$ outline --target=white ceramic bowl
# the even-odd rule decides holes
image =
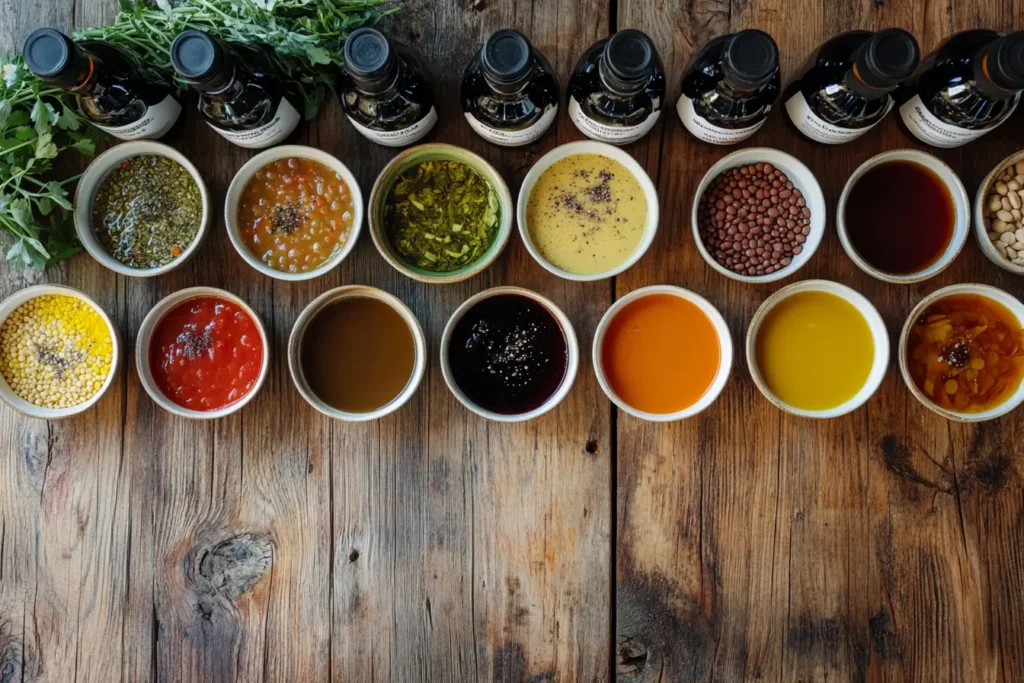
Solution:
[[[722,392],[728,380],[732,367],[734,351],[731,336],[724,318],[712,304],[702,297],[687,289],[666,285],[658,285],[637,289],[617,300],[602,317],[595,332],[592,350],[592,360],[599,385],[612,402],[622,410],[641,419],[657,422],[668,422],[692,417],[708,408]],[[602,349],[605,334],[610,323],[625,306],[636,300],[654,294],[667,294],[679,297],[693,303],[708,316],[717,334],[721,354],[719,368],[710,386],[700,399],[692,405],[674,413],[650,413],[636,409],[620,398],[610,386],[603,366]]]
[[[548,299],[533,291],[518,287],[502,286],[485,290],[469,298],[455,310],[444,329],[440,345],[440,351],[442,374],[450,390],[461,403],[474,413],[490,420],[501,422],[519,422],[532,419],[550,411],[568,395],[576,376],[579,363],[579,352],[577,339],[571,322],[561,309]],[[484,299],[507,294],[521,295],[535,301],[547,309],[557,321],[565,337],[567,349],[567,365],[565,374],[559,387],[546,402],[534,410],[519,414],[501,414],[484,409],[470,400],[455,382],[448,360],[448,350],[454,327],[467,311]]]
[[[746,356],[748,367],[755,385],[768,400],[781,409],[795,415],[814,418],[834,418],[851,412],[865,403],[877,390],[884,378],[888,365],[890,352],[889,339],[885,324],[875,307],[863,295],[844,285],[826,280],[805,280],[784,287],[772,295],[759,307],[750,324],[746,339]],[[808,291],[821,291],[837,295],[854,306],[864,317],[868,325],[873,339],[874,357],[867,379],[859,391],[844,403],[827,410],[811,410],[799,409],[784,402],[774,395],[765,382],[756,361],[756,342],[759,329],[769,311],[782,301],[794,294]]]
[[[579,281],[591,281],[609,278],[625,271],[633,265],[643,256],[654,240],[659,223],[659,202],[656,188],[645,170],[630,154],[615,146],[591,140],[583,140],[560,145],[541,157],[533,166],[524,179],[520,189],[517,205],[517,220],[520,234],[527,249],[533,258],[548,271],[565,279]],[[622,264],[600,273],[581,275],[563,269],[553,264],[542,255],[530,237],[527,215],[529,198],[540,176],[555,163],[564,158],[576,154],[595,154],[610,158],[622,164],[637,180],[645,195],[647,204],[647,220],[643,235],[635,250]]]
[[[1024,327],[1024,305],[1019,298],[995,287],[979,284],[958,284],[945,287],[937,290],[920,301],[911,312],[903,328],[899,343],[899,367],[905,383],[915,398],[932,411],[950,420],[961,422],[979,422],[994,419],[1007,413],[1024,403],[1024,383],[1004,402],[986,411],[970,413],[964,413],[948,410],[935,404],[918,388],[910,375],[907,359],[907,343],[914,323],[929,305],[942,298],[956,294],[974,294],[983,296],[1001,303],[1016,316],[1020,324]]]
[[[0,373],[0,399],[16,410],[31,417],[46,419],[59,419],[82,413],[98,402],[110,387],[118,371],[121,360],[121,348],[120,339],[116,326],[105,311],[91,298],[80,291],[69,287],[54,285],[34,285],[16,292],[0,303],[0,325],[22,304],[32,299],[46,295],[65,295],[79,299],[90,305],[100,316],[105,323],[111,336],[112,348],[111,367],[107,377],[99,390],[85,402],[66,408],[47,408],[35,405],[18,396],[9,385],[4,377]]]
[[[1019,151],[1000,162],[997,166],[993,168],[981,183],[975,197],[973,212],[975,230],[975,234],[983,253],[996,265],[1010,272],[1020,275],[1024,275],[1024,266],[1014,264],[1004,257],[995,249],[988,236],[988,219],[986,218],[985,201],[1002,170],[1008,166],[1024,160],[1024,151]]]
[[[324,415],[340,420],[354,422],[374,420],[395,412],[411,398],[416,391],[425,373],[426,363],[426,344],[421,326],[412,311],[398,298],[382,290],[370,286],[350,285],[329,290],[312,301],[301,313],[293,326],[288,345],[288,362],[290,375],[300,393],[307,402]],[[301,370],[301,342],[308,324],[325,305],[349,297],[374,298],[387,304],[401,316],[411,331],[414,342],[414,366],[408,382],[402,391],[388,403],[373,411],[361,413],[341,411],[322,401],[310,388]]]
[[[732,152],[721,159],[710,168],[701,181],[695,193],[691,211],[691,227],[694,240],[701,255],[712,268],[725,276],[739,281],[751,283],[762,283],[780,280],[794,273],[806,264],[817,249],[824,235],[826,223],[826,206],[820,185],[808,167],[793,156],[772,148],[749,148]],[[770,274],[753,276],[737,273],[716,261],[704,244],[699,230],[699,211],[701,198],[714,179],[727,170],[756,163],[769,163],[786,174],[789,179],[803,195],[806,205],[811,211],[810,230],[800,254],[793,256],[790,264]]]
[[[962,182],[950,167],[933,155],[913,149],[903,149],[878,154],[865,162],[855,170],[848,180],[840,197],[837,209],[837,231],[843,247],[849,257],[861,270],[878,279],[895,284],[908,284],[922,281],[937,275],[951,264],[963,248],[969,231],[970,217],[970,203]],[[892,161],[908,161],[922,165],[936,174],[945,186],[952,199],[955,213],[953,234],[945,251],[932,265],[918,272],[902,275],[887,273],[876,269],[859,255],[851,242],[845,220],[845,210],[849,195],[857,181],[869,170],[883,163]]]
[[[254,156],[237,171],[228,188],[225,199],[225,222],[230,240],[241,257],[256,270],[270,277],[287,281],[298,281],[316,278],[331,270],[343,261],[356,245],[363,221],[364,209],[362,194],[356,178],[341,161],[324,151],[307,146],[295,145],[283,145],[268,149]],[[305,272],[290,272],[278,270],[270,267],[249,251],[242,238],[237,218],[241,196],[246,186],[256,173],[265,166],[278,160],[292,157],[306,159],[318,162],[340,175],[352,194],[353,220],[347,241],[339,248],[320,266]]]
[[[212,213],[211,200],[208,189],[197,169],[184,155],[168,145],[150,140],[137,140],[118,144],[96,157],[89,165],[78,182],[75,193],[73,213],[77,236],[89,254],[108,269],[123,275],[139,277],[151,277],[166,273],[182,265],[194,254],[207,233]],[[128,267],[116,259],[106,250],[97,237],[92,226],[93,199],[103,180],[124,160],[144,154],[158,155],[170,158],[186,169],[198,186],[202,201],[202,217],[196,236],[177,258],[165,265],[146,269]]]
[[[165,410],[178,416],[191,419],[216,419],[235,413],[251,401],[260,390],[267,376],[270,365],[270,342],[261,320],[254,310],[243,300],[230,292],[217,288],[201,286],[183,289],[169,295],[156,304],[145,317],[139,329],[136,342],[136,366],[142,386],[152,399]],[[149,350],[153,334],[158,324],[170,310],[182,303],[200,297],[213,297],[225,299],[236,305],[251,317],[259,332],[264,351],[262,367],[255,383],[248,393],[238,400],[219,409],[208,411],[196,411],[181,406],[171,400],[156,384],[150,368],[149,359]]]

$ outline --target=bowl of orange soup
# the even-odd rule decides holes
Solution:
[[[702,297],[688,290],[673,286],[662,285],[638,289],[620,299],[611,306],[599,323],[593,343],[593,361],[598,381],[602,389],[619,408],[641,419],[662,422],[684,419],[700,413],[714,402],[727,382],[733,359],[732,340],[724,319],[715,307]]]

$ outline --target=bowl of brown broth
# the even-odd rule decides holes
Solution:
[[[394,412],[412,397],[425,374],[426,348],[422,328],[410,309],[396,297],[377,288],[353,285],[333,289],[318,297],[303,310],[293,327],[288,346],[289,372],[302,397],[324,415],[346,421],[364,421],[376,419]]]
[[[840,198],[837,213],[837,230],[845,251],[858,267],[874,277],[892,283],[914,283],[933,277],[950,265],[962,249],[968,236],[971,206],[963,184],[950,167],[932,155],[914,150],[898,150],[876,155],[860,166],[849,179]]]

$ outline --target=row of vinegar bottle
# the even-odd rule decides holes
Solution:
[[[759,129],[780,97],[790,122],[806,137],[825,144],[842,144],[863,135],[896,107],[906,128],[921,141],[939,147],[956,147],[977,138],[1004,122],[1015,110],[1024,86],[1024,31],[1008,34],[976,29],[951,36],[920,64],[919,46],[913,36],[900,29],[848,32],[836,36],[815,49],[786,88],[781,88],[778,47],[767,33],[751,29],[713,39],[694,56],[686,70],[676,108],[684,127],[704,142],[726,145],[746,140]],[[199,108],[209,126],[234,144],[255,149],[283,142],[302,120],[303,98],[258,50],[222,41],[199,30],[186,30],[175,38],[169,56],[177,75],[199,93]],[[28,36],[23,47],[27,67],[42,79],[76,94],[82,113],[97,126],[122,139],[156,138],[168,133],[182,111],[172,89],[111,44],[96,40],[76,42],[54,29],[39,29]],[[653,127],[665,105],[665,70],[650,38],[638,30],[626,29],[592,45],[581,55],[568,82],[568,116],[583,133],[594,139],[620,145],[637,141]],[[558,80],[549,62],[518,30],[502,29],[491,34],[465,69],[460,93],[464,115],[476,134],[497,145],[520,146],[537,140],[555,120],[560,100]],[[438,121],[433,90],[421,62],[411,50],[369,27],[353,31],[344,47],[345,66],[337,77],[337,89],[350,122],[364,136],[381,145],[404,146],[420,140]]]

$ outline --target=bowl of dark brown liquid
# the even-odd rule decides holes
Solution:
[[[860,166],[849,179],[840,198],[837,213],[837,228],[843,248],[857,266],[874,277],[891,283],[913,283],[931,278],[949,266],[963,248],[969,232],[970,203],[963,185],[952,169],[932,155],[914,150],[898,150],[877,155]]]

